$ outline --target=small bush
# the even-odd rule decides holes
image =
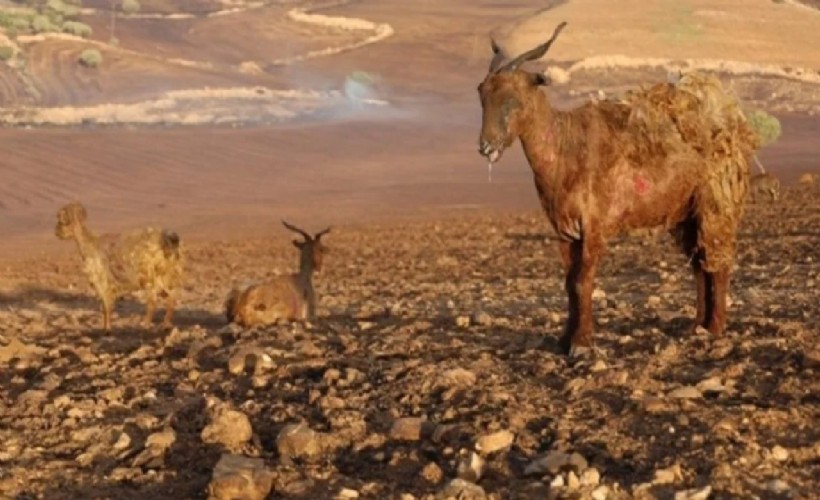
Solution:
[[[31,26],[32,30],[36,33],[43,33],[50,32],[59,31],[57,28],[47,16],[43,15],[37,15],[32,19]]]
[[[90,68],[95,68],[99,66],[103,61],[102,54],[96,49],[86,49],[82,51],[79,57],[79,62],[83,65]]]
[[[0,46],[0,60],[5,61],[9,60],[14,54],[14,48],[10,46],[7,46],[3,45],[5,46]]]
[[[757,134],[761,142],[761,147],[768,145],[774,142],[780,137],[782,130],[779,120],[775,117],[762,110],[754,110],[746,113],[747,120],[750,126]]]
[[[122,0],[121,7],[123,12],[127,14],[133,14],[137,13],[141,10],[141,6],[138,0]]]
[[[60,14],[66,17],[70,17],[77,16],[80,12],[80,8],[74,5],[69,4],[61,0],[48,0],[46,4],[46,9],[51,10]]]
[[[66,21],[62,27],[63,32],[71,34],[77,36],[85,38],[91,36],[92,32],[91,27],[86,24],[80,22],[72,21]]]

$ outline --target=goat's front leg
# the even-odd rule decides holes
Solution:
[[[101,310],[103,318],[103,329],[107,332],[111,332],[111,316],[113,308],[113,299],[103,298],[101,304]]]
[[[571,355],[577,354],[592,346],[593,326],[592,303],[592,294],[596,269],[603,249],[603,242],[597,237],[585,236],[583,239],[561,244],[561,253],[566,266],[566,274],[565,287],[568,297],[569,312],[565,332],[560,342],[561,346],[565,352]]]

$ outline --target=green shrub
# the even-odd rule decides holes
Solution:
[[[10,46],[8,46],[2,45],[4,46],[0,46],[0,60],[5,61],[9,60],[14,54],[14,48]]]
[[[746,113],[747,121],[752,129],[756,132],[761,142],[761,147],[773,143],[780,137],[782,130],[779,120],[775,117],[762,110],[755,110]]]
[[[46,9],[56,12],[65,17],[70,17],[77,16],[80,12],[80,8],[74,5],[70,5],[62,0],[48,0],[46,4]]]
[[[79,57],[79,63],[87,67],[91,68],[95,68],[99,66],[103,61],[102,54],[96,49],[86,49],[82,51]]]
[[[92,32],[91,27],[86,24],[80,22],[72,21],[66,21],[62,27],[62,31],[73,35],[85,38],[91,36]]]
[[[37,15],[32,19],[31,26],[32,30],[36,33],[44,33],[49,32],[60,31],[58,29],[47,16],[43,15]]]
[[[127,14],[135,14],[141,10],[141,6],[138,0],[122,0],[121,7],[123,12]]]

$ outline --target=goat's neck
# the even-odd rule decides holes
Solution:
[[[538,91],[537,96],[532,100],[533,105],[527,109],[528,113],[523,120],[523,130],[520,134],[520,138],[524,152],[534,172],[540,175],[544,175],[553,171],[559,151],[559,140],[561,133],[561,127],[560,112],[553,110],[544,92]]]
[[[74,229],[74,238],[81,257],[85,260],[100,258],[102,255],[99,243],[97,237],[84,225],[80,225]]]
[[[303,252],[300,257],[300,262],[299,271],[297,275],[298,282],[306,288],[312,287],[312,278],[314,271],[314,267],[312,257],[309,252]]]

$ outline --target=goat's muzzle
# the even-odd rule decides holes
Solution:
[[[493,145],[489,141],[481,140],[479,147],[479,153],[490,161],[490,163],[495,163],[501,157],[502,149]]]

